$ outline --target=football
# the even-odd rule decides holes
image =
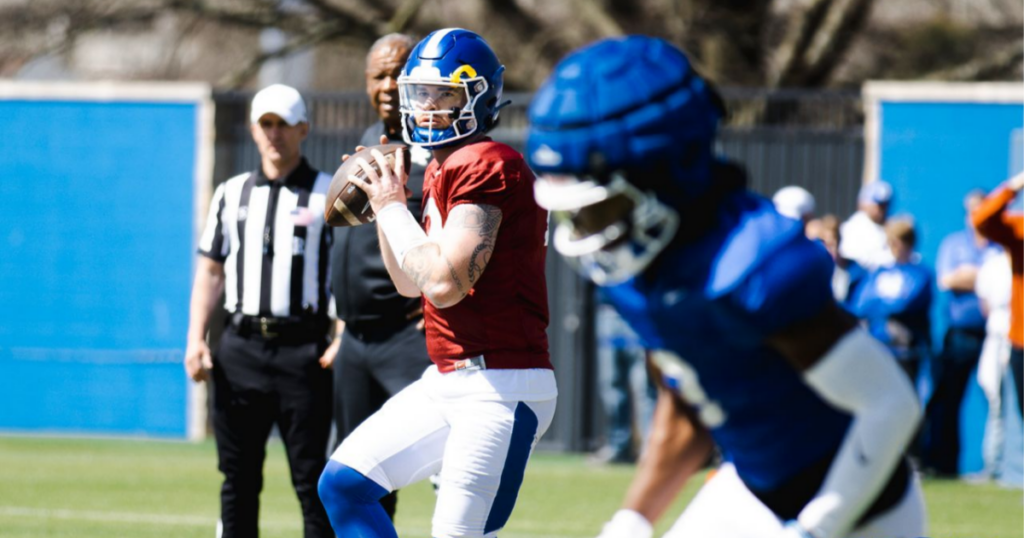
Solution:
[[[405,170],[410,170],[410,153],[407,147],[400,144],[387,144],[367,147],[353,154],[345,160],[335,173],[329,187],[325,204],[325,221],[331,226],[340,227],[361,225],[373,221],[375,217],[367,197],[360,184],[365,177],[363,169],[355,164],[359,157],[364,158],[376,172],[380,174],[380,169],[371,152],[375,148],[383,154],[389,165],[394,166],[396,150],[406,148],[403,153]],[[349,181],[354,177],[358,181]]]

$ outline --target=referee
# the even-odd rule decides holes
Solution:
[[[259,91],[252,101],[250,130],[261,156],[260,169],[231,178],[216,189],[201,242],[192,294],[185,369],[197,383],[213,375],[213,420],[220,471],[224,476],[218,537],[258,537],[259,498],[267,440],[276,423],[286,448],[293,484],[302,508],[305,538],[334,537],[317,492],[317,481],[326,461],[331,419],[332,378],[318,363],[327,348],[329,252],[333,237],[323,220],[325,196],[331,177],[310,167],[299,149],[309,130],[304,101],[295,88],[276,84]],[[229,321],[213,359],[205,339],[210,315],[223,291]]]

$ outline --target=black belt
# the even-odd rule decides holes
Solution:
[[[365,341],[374,342],[386,340],[405,329],[408,325],[417,323],[420,318],[409,319],[404,314],[400,316],[392,316],[360,320],[347,321],[345,325],[345,330],[355,336],[360,340]]]
[[[229,324],[241,337],[258,336],[267,340],[280,339],[284,340],[312,342],[324,337],[327,332],[329,321],[326,317],[301,318],[245,315],[240,313],[236,313],[229,316]]]

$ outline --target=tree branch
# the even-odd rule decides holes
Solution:
[[[805,74],[799,85],[823,85],[841,60],[868,18],[874,0],[837,0],[830,7],[804,55]]]
[[[989,80],[995,78],[1009,77],[1015,70],[1019,70],[1024,57],[1024,41],[1019,40],[995,55],[979,57],[953,68],[941,70],[926,74],[923,78],[930,80],[959,81],[976,81]]]
[[[346,35],[347,30],[344,26],[327,22],[320,27],[312,29],[306,33],[295,36],[277,50],[262,52],[252,57],[247,64],[221,78],[218,84],[233,89],[237,88],[254,76],[265,62],[274,59],[281,58],[317,45]]]
[[[807,46],[812,40],[817,25],[827,11],[833,0],[814,0],[804,9],[794,8],[789,15],[784,36],[769,60],[765,83],[769,87],[779,87],[787,84],[802,67],[800,64]]]
[[[399,7],[385,26],[383,34],[395,32],[404,32],[410,25],[423,3],[423,0],[405,0]]]
[[[592,0],[573,0],[573,11],[579,15],[579,17],[595,30],[601,38],[607,37],[620,36],[625,33],[617,21],[606,10],[602,8],[601,4]]]

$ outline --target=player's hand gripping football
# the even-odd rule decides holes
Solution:
[[[383,154],[374,149],[373,156],[380,171],[379,175],[368,161],[360,158],[357,164],[363,171],[365,176],[360,186],[367,195],[374,213],[378,213],[387,205],[394,202],[405,204],[410,194],[406,184],[409,176],[404,166],[404,155],[400,153],[408,149],[402,149],[397,151],[394,167],[390,166]],[[381,144],[387,144],[390,140],[383,134],[380,139]],[[363,150],[365,146],[357,146],[356,151]],[[348,155],[344,155],[343,160],[347,160]]]

